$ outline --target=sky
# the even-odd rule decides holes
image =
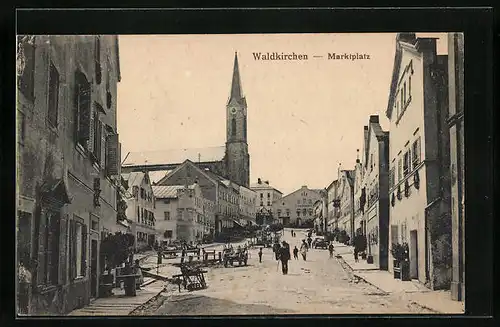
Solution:
[[[362,149],[363,126],[368,124],[369,115],[379,115],[382,128],[388,130],[389,122],[385,115],[387,105],[395,51],[395,33],[359,34],[266,34],[224,35],[119,35],[121,80],[118,84],[118,128],[122,145],[122,160],[128,152],[223,146],[226,140],[226,104],[229,97],[235,51],[238,55],[243,92],[248,104],[248,142],[250,157],[250,179],[252,184],[261,177],[286,195],[306,184],[309,188],[325,188],[336,178],[339,165],[344,169],[353,169],[356,158],[356,149]],[[270,61],[256,60],[254,53],[293,53],[308,55],[308,60],[290,60]],[[328,53],[356,53],[369,55],[370,59],[358,60],[328,60]],[[417,37],[438,37],[438,54],[446,54],[446,38],[444,34],[432,33],[417,33]]]

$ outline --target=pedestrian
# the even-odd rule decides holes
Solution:
[[[306,253],[307,255],[308,246],[306,242],[304,241],[306,240],[302,240],[302,244],[301,245],[300,250],[299,250],[302,256],[304,261],[306,261]]]
[[[298,254],[299,250],[298,250],[297,246],[295,246],[293,251],[294,259],[298,260],[296,259],[298,259]]]
[[[288,273],[288,260],[289,262],[291,256],[290,253],[290,248],[288,243],[284,241],[283,241],[279,251],[280,253],[279,257],[281,261],[282,265],[282,271],[283,275],[289,274]]]
[[[273,246],[273,251],[275,254],[276,261],[277,260],[279,260],[279,252],[280,246],[278,242],[276,240]]]
[[[263,248],[261,247],[258,253],[259,259],[259,263],[260,263],[262,262]]]
[[[354,244],[354,256],[355,262],[359,262],[358,255],[362,252],[366,250],[366,246],[367,244],[365,235],[363,235],[361,229],[359,229],[355,232],[357,233],[353,242]]]
[[[329,248],[330,258],[334,257],[333,256],[333,252],[334,248],[332,243],[331,242],[329,246],[328,250]]]
[[[139,277],[136,278],[136,289],[139,290],[141,285],[144,283],[144,277],[143,279],[142,269],[140,268],[140,264],[139,259],[136,259],[135,262],[134,269],[135,274]]]
[[[29,260],[25,259],[21,259],[18,268],[18,313],[21,314],[26,314],[26,315],[30,313],[30,307],[31,287],[32,277],[31,273],[29,269]]]
[[[313,239],[309,236],[307,240],[308,244],[309,249],[311,246],[312,240]]]

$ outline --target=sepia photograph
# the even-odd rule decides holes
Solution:
[[[16,214],[16,289],[17,317],[50,316],[159,316],[407,314],[463,314],[465,302],[465,267],[464,34],[459,32],[414,33],[394,33],[31,35],[17,35],[16,42]]]

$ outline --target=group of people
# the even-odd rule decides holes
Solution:
[[[296,236],[296,232],[293,230],[291,230],[291,236],[294,237]]]

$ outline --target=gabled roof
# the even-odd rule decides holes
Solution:
[[[185,185],[170,185],[168,186],[154,186],[152,187],[154,196],[158,199],[177,198],[177,190],[185,188]],[[192,184],[188,186],[188,188],[193,189],[196,185]]]
[[[338,179],[336,179],[332,181],[326,188],[327,192],[328,191],[336,184],[338,184]]]
[[[174,170],[160,170],[158,171],[149,171],[149,174],[151,181],[153,184],[159,181],[167,175],[173,171]]]
[[[389,132],[383,131],[378,120],[376,121],[370,121],[368,125],[368,137],[366,141],[364,157],[364,162],[367,163],[369,162],[369,153],[371,136],[371,132],[373,131],[378,141],[380,141],[389,136]]]
[[[168,164],[180,164],[187,160],[194,162],[213,162],[222,161],[225,155],[226,146],[219,146],[215,147],[198,148],[182,149],[175,149],[160,151],[133,152],[129,152],[121,164],[124,166],[142,166]]]
[[[157,184],[160,184],[165,180],[172,176],[180,170],[187,166],[188,166],[194,169],[199,172],[207,178],[215,183],[219,182],[215,179],[209,173],[208,175],[209,171],[205,171],[201,169],[191,161],[189,160],[185,160],[184,162],[179,165],[173,170],[157,182]]]

